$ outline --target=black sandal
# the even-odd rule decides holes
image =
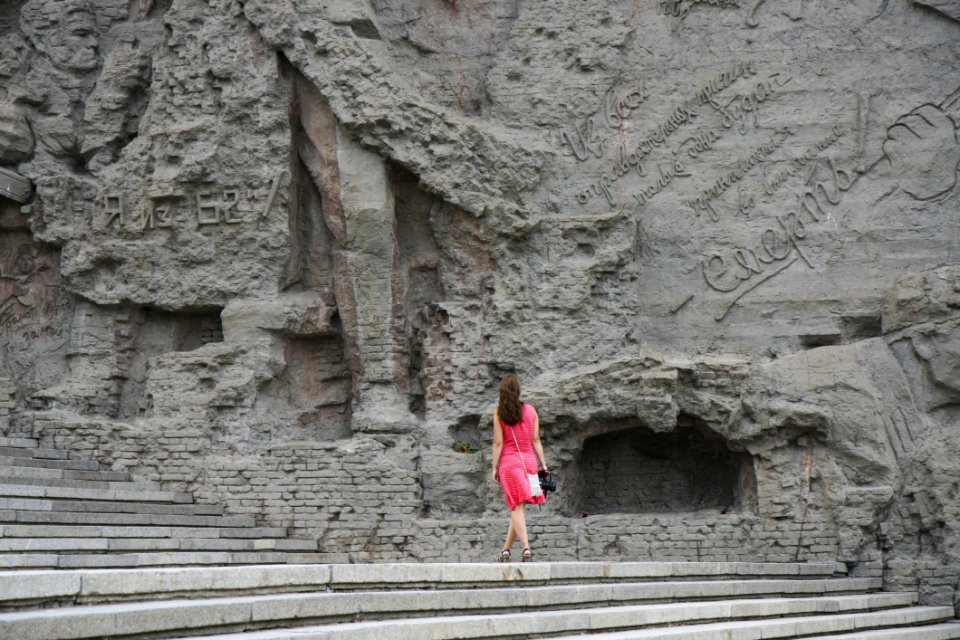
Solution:
[[[530,548],[524,548],[522,554],[522,562],[532,562],[532,552]]]
[[[509,549],[504,549],[501,553],[498,561],[502,563],[510,562],[511,553]]]

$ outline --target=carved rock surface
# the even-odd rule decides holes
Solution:
[[[960,254],[956,237],[960,219],[960,13],[950,0],[864,3],[788,0],[551,1],[487,0],[30,0],[5,3],[0,34],[0,165],[33,181],[36,194],[24,205],[0,198],[0,428],[41,438],[320,540],[346,561],[384,560],[490,557],[505,527],[500,489],[489,481],[492,416],[499,377],[516,370],[540,416],[546,452],[563,492],[530,520],[538,543],[560,558],[839,559],[901,585],[913,580],[929,600],[952,600],[959,585],[936,580],[956,563],[957,514],[948,505],[958,467],[950,434],[960,423]],[[910,545],[926,536],[938,542],[920,554]]]
[[[32,156],[34,145],[33,135],[25,118],[10,104],[0,105],[0,147],[0,164],[12,165],[28,159]]]

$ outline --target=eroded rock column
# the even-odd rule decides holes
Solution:
[[[326,101],[313,84],[296,72],[292,72],[294,145],[300,163],[319,194],[319,201],[299,208],[319,207],[331,241],[332,268],[328,278],[342,326],[346,360],[351,372],[355,405],[351,427],[356,431],[404,431],[416,424],[400,387],[407,373],[400,336],[403,319],[403,285],[399,269],[399,251],[396,233],[395,199],[386,161],[380,156],[361,147],[337,121]],[[295,247],[291,262],[300,262],[299,271],[303,272],[313,248]],[[310,216],[311,211],[297,210],[293,216]]]
[[[361,409],[354,417],[355,428],[361,430],[401,427],[405,419],[413,420],[397,387],[403,375],[400,366],[402,349],[397,338],[396,323],[402,319],[398,297],[403,293],[397,269],[398,249],[395,231],[394,195],[388,179],[387,166],[381,157],[360,147],[342,129],[338,129],[337,161],[339,166],[341,206],[345,230],[345,242],[336,272],[338,299],[342,306],[352,305],[352,340],[362,365],[357,386]]]

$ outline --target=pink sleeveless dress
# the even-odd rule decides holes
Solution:
[[[528,473],[537,474],[537,457],[532,444],[532,439],[536,413],[532,406],[524,403],[522,407],[522,416],[520,422],[514,425],[506,425],[501,422],[503,433],[503,440],[499,468],[499,478],[508,507],[512,512],[520,503],[533,504],[542,504],[546,501],[544,495],[532,497],[527,477]]]

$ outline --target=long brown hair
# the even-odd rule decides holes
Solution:
[[[513,425],[519,423],[522,417],[522,405],[520,401],[520,379],[516,374],[512,373],[504,377],[501,381],[499,387],[499,394],[498,415],[501,423],[508,425]]]

